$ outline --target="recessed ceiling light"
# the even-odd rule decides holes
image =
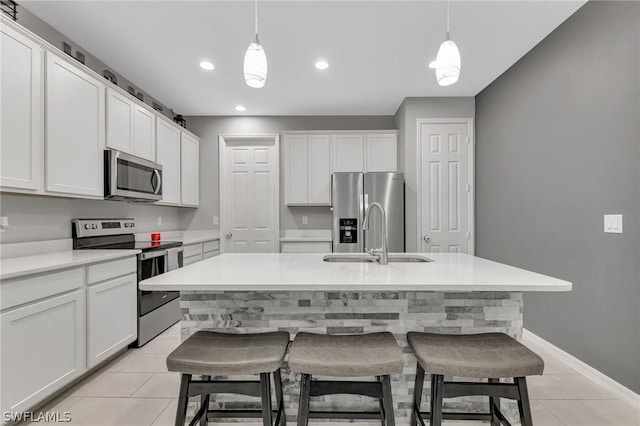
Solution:
[[[206,61],[202,61],[201,63],[200,61],[200,67],[205,70],[207,70],[209,71],[214,69],[216,67],[210,62]]]
[[[329,66],[328,62],[323,60],[320,60],[315,63],[315,67],[320,70],[324,70],[328,68]]]
[[[245,111],[247,109],[242,105],[237,105],[235,108],[236,111],[241,112]]]

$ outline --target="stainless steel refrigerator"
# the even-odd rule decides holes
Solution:
[[[366,209],[369,203],[378,202],[382,205],[386,213],[387,244],[389,252],[405,252],[404,179],[403,173],[396,173],[374,172],[369,173],[349,172],[337,172],[332,174],[331,200],[333,216],[332,227],[333,252],[360,252],[381,246],[381,223],[380,212],[376,209],[372,209],[368,231],[362,231],[362,225]]]

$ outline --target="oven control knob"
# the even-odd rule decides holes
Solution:
[[[134,227],[134,223],[129,223],[129,226],[133,228]]]
[[[129,225],[128,223],[124,223],[124,227],[126,228],[130,226]]]
[[[90,229],[90,225],[89,224],[85,224],[84,227],[86,229]]]
[[[93,229],[97,229],[97,224],[92,224],[91,227]]]

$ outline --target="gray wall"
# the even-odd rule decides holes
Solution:
[[[285,130],[362,130],[395,129],[394,117],[388,116],[276,116],[254,117],[224,117],[198,116],[196,117],[186,117],[191,130],[201,137],[200,148],[200,209],[182,212],[181,227],[195,229],[208,228],[212,227],[213,216],[219,216],[218,139],[219,134],[262,133],[281,133]],[[329,207],[285,207],[284,202],[284,189],[282,168],[281,166],[280,181],[281,207],[280,220],[281,230],[290,229],[331,229],[331,215]],[[302,225],[302,215],[308,216],[308,225]],[[280,149],[280,162],[284,165],[284,151]]]
[[[475,118],[475,99],[471,97],[460,97],[458,98],[406,98],[398,109],[394,118],[400,131],[399,144],[399,167],[405,174],[405,209],[406,251],[411,252],[419,250],[418,242],[417,193],[417,148],[418,144],[417,123],[417,118]]]
[[[144,103],[151,106],[154,101],[164,107],[162,114],[171,118],[170,109],[152,97],[138,86],[128,80],[123,76],[87,51],[74,41],[70,39],[50,25],[20,5],[18,5],[18,23],[48,42],[58,49],[62,50],[62,42],[64,41],[71,45],[73,57],[79,49],[85,56],[85,65],[102,76],[103,70],[108,69],[116,75],[118,82],[118,86],[126,91],[129,85],[133,86],[137,92],[142,92],[144,95]],[[138,58],[132,58],[134,61]]]
[[[3,193],[0,198],[0,215],[9,217],[10,228],[0,234],[0,242],[7,243],[34,241],[67,238],[71,238],[71,219],[76,218],[132,217],[136,219],[136,232],[146,232],[178,229],[180,224],[179,216],[182,209],[174,207],[156,206],[133,204],[115,201],[70,199],[51,197],[22,195]],[[157,226],[157,217],[162,217],[162,226]]]
[[[476,98],[477,184],[477,255],[572,281],[575,289],[569,293],[525,294],[524,322],[525,327],[633,390],[640,393],[640,261],[640,2],[589,2]],[[624,213],[624,234],[603,234],[603,214]]]

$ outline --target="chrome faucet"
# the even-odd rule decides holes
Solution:
[[[366,210],[362,228],[365,232],[369,227],[369,219],[370,213],[373,207],[377,207],[381,214],[381,219],[382,223],[381,230],[381,247],[377,249],[372,249],[368,251],[369,254],[376,257],[377,262],[382,265],[388,264],[388,251],[387,246],[386,223],[386,213],[383,207],[380,203],[376,202],[371,202],[368,206]]]

